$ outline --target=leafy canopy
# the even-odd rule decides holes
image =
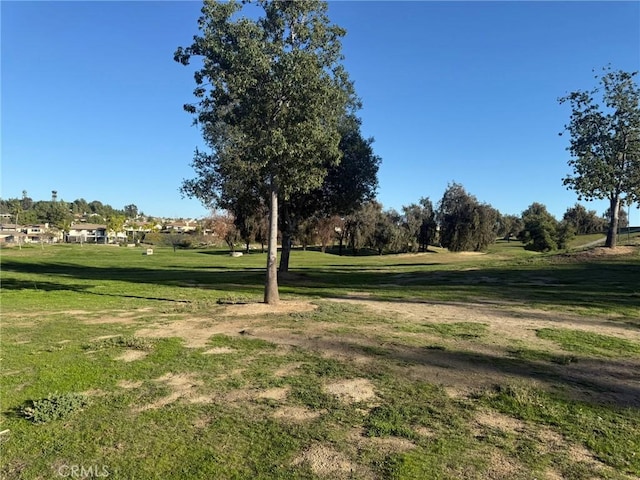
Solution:
[[[175,60],[187,65],[193,57],[202,57],[202,67],[195,72],[195,103],[185,105],[185,110],[193,114],[212,153],[196,151],[193,164],[197,178],[183,182],[182,193],[201,199],[205,204],[223,206],[225,201],[252,193],[266,199],[269,188],[275,188],[281,198],[320,187],[327,171],[327,165],[337,164],[341,158],[339,123],[348,108],[357,106],[350,80],[339,62],[342,58],[340,40],[346,31],[329,23],[326,3],[315,0],[300,2],[278,1],[257,1],[265,15],[255,19],[242,15],[246,2],[218,2],[206,0],[199,20],[200,36],[195,36],[192,46],[176,49]]]
[[[624,193],[631,201],[640,202],[640,110],[639,105],[640,91],[634,82],[635,72],[613,71],[607,67],[603,76],[595,76],[601,85],[590,91],[575,91],[559,99],[560,104],[568,102],[572,111],[569,123],[564,127],[571,137],[568,149],[572,156],[568,163],[573,169],[573,174],[563,178],[563,184],[577,192],[579,199],[609,199],[617,202]]]

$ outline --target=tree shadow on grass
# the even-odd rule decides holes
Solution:
[[[441,270],[408,266],[403,272],[391,271],[347,269],[305,269],[303,279],[307,294],[320,297],[325,296],[324,292],[334,290],[327,296],[336,296],[335,290],[358,291],[387,300],[396,299],[400,301],[414,300],[431,302],[446,299],[452,301],[475,302],[479,300],[525,305],[537,304],[575,311],[575,307],[615,312],[623,308],[630,312],[629,321],[640,326],[640,292],[638,288],[639,262],[601,262],[552,265],[481,267],[475,269]],[[295,283],[281,282],[282,286],[295,287]]]
[[[379,374],[375,361],[381,361],[392,368],[396,374],[438,385],[459,389],[470,394],[498,385],[512,384],[523,380],[532,381],[543,388],[574,400],[596,405],[612,405],[619,408],[640,407],[640,359],[623,359],[576,357],[569,363],[565,364],[511,357],[508,351],[498,350],[494,353],[471,351],[431,345],[425,340],[425,346],[409,346],[398,342],[378,344],[370,340],[350,340],[316,337],[301,342],[288,333],[287,337],[275,338],[273,334],[266,334],[263,339],[285,344],[289,343],[319,352],[324,356],[337,358],[369,356],[374,362],[368,367]],[[260,339],[260,331],[255,334]],[[367,365],[359,361],[359,365]]]
[[[574,263],[555,265],[510,265],[499,267],[484,267],[480,264],[477,269],[440,270],[422,266],[406,265],[401,273],[384,265],[368,270],[362,270],[362,266],[338,267],[298,268],[280,276],[281,292],[320,298],[338,296],[340,291],[358,291],[387,299],[433,301],[449,300],[453,301],[474,302],[478,299],[525,305],[535,304],[568,309],[582,308],[616,312],[623,309],[640,319],[640,292],[638,288],[638,275],[639,265],[637,261],[600,261],[589,263]],[[253,266],[233,268],[213,265],[183,268],[100,267],[61,263],[28,263],[3,258],[2,267],[4,272],[61,277],[60,285],[67,285],[62,279],[73,279],[103,281],[116,281],[187,288],[200,288],[243,293],[255,293],[264,289],[264,270]]]
[[[27,281],[12,279],[8,279],[2,281],[2,289],[5,290],[41,291],[50,292],[61,291],[65,291],[91,295],[112,297],[129,298],[148,300],[163,301],[181,303],[189,303],[188,301],[168,298],[123,294],[116,294],[97,292],[93,292],[89,290],[94,285],[71,284],[67,284],[45,281]]]

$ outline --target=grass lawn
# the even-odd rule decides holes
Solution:
[[[272,308],[262,304],[265,255],[256,252],[235,259],[220,251],[157,249],[148,257],[138,248],[64,245],[1,250],[2,299],[0,402],[0,477],[8,479],[74,478],[145,479],[487,479],[630,479],[640,477],[640,252],[638,246],[623,248],[611,255],[601,249],[544,256],[524,251],[518,242],[498,242],[485,254],[452,254],[438,248],[423,254],[379,256],[341,256],[313,251],[292,251],[291,271],[280,278],[281,305]]]

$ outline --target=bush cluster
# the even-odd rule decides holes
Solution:
[[[63,418],[80,409],[87,405],[88,401],[84,395],[76,393],[68,393],[62,394],[54,393],[42,399],[30,401],[28,406],[23,407],[21,411],[23,417],[33,422],[40,424]]]

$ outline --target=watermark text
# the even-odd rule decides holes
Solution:
[[[107,478],[110,474],[109,467],[105,465],[65,465],[60,466],[57,470],[58,476],[65,478]]]

